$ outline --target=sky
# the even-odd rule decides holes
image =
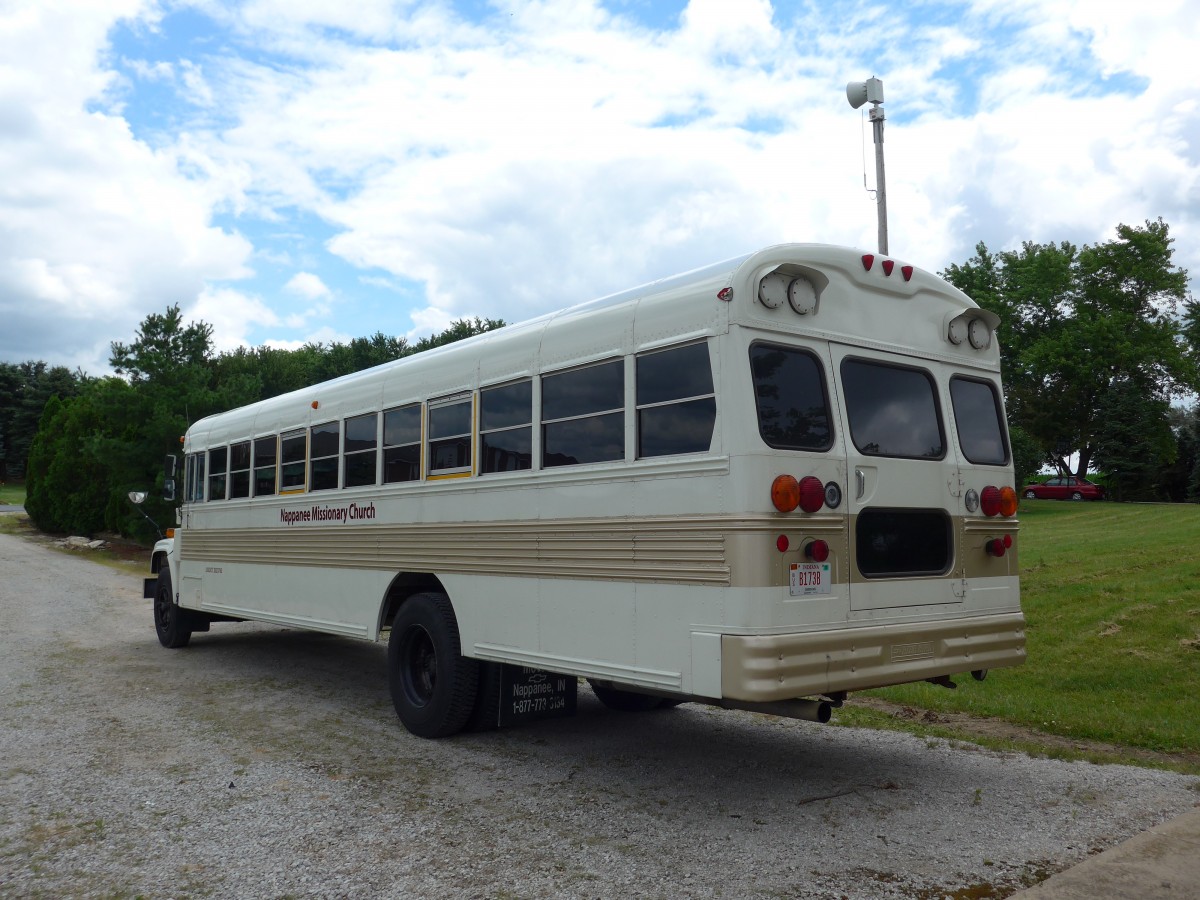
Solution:
[[[1017,248],[1023,241],[1093,243],[1114,238],[1116,226],[1162,218],[1171,226],[1178,265],[1200,273],[1200,127],[1194,62],[1200,50],[1200,18],[1181,0],[916,0],[900,3],[847,0],[443,0],[243,0],[0,0],[0,361],[41,360],[106,375],[112,341],[132,342],[144,317],[178,304],[188,320],[210,323],[216,350],[338,341],[377,333],[417,339],[474,315],[517,321],[783,241],[822,242],[876,249],[875,151],[865,113],[847,104],[846,83],[883,79],[890,255],[934,272],[969,259],[981,240],[993,251]]]

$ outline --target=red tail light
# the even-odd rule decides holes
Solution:
[[[815,562],[824,562],[828,560],[829,556],[829,545],[823,540],[817,539],[807,543],[804,549],[805,556]]]
[[[996,516],[1000,512],[1001,506],[1001,493],[999,489],[994,486],[987,486],[982,491],[980,495],[980,505],[981,511],[985,516],[992,517]]]
[[[1004,556],[1008,548],[1011,547],[1012,541],[1010,535],[1005,535],[1004,538],[998,538],[987,541],[985,545],[986,552],[991,556],[999,558]]]
[[[807,476],[799,481],[799,506],[804,512],[815,513],[823,507],[825,499],[825,489],[820,479],[814,476]]]

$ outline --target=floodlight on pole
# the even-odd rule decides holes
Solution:
[[[882,106],[884,99],[883,84],[881,79],[873,77],[864,82],[851,82],[847,84],[846,93],[848,101],[852,108],[857,109],[867,102],[872,104],[869,114],[869,118],[873,125],[874,141],[876,154],[878,229],[879,253],[888,254],[886,190],[883,144],[884,140],[883,135],[885,115]]]

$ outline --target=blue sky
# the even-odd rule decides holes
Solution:
[[[1191,72],[1200,26],[1181,0],[1142,5],[1100,0],[920,0],[910,3],[737,0],[558,0],[554,2],[215,0],[0,0],[0,360],[40,359],[103,374],[112,341],[130,341],[143,317],[177,302],[189,317],[211,323],[217,348],[341,340],[376,332],[420,338],[465,315],[521,319],[785,240],[875,246],[874,172],[870,129],[845,100],[845,82],[878,75],[885,83],[890,248],[895,257],[935,271],[970,257],[978,240],[1003,250],[1026,240],[1086,243],[1110,238],[1116,225],[1162,217],[1173,227],[1177,263],[1196,272],[1200,263],[1200,125]]]

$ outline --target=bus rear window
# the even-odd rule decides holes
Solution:
[[[945,441],[933,381],[929,373],[923,370],[859,359],[845,359],[840,367],[852,441],[864,455],[919,459],[942,459],[945,454]]]
[[[749,349],[759,427],[762,438],[769,446],[779,449],[822,451],[829,450],[833,443],[823,368],[813,353],[797,348],[755,342]]]
[[[856,565],[865,578],[929,575],[940,575],[948,571],[952,560],[951,519],[941,510],[901,509],[866,509],[857,516],[855,527]]]
[[[964,455],[969,462],[984,465],[1005,465],[1009,461],[998,395],[994,386],[989,382],[954,375],[950,383],[951,398],[960,446]]]

